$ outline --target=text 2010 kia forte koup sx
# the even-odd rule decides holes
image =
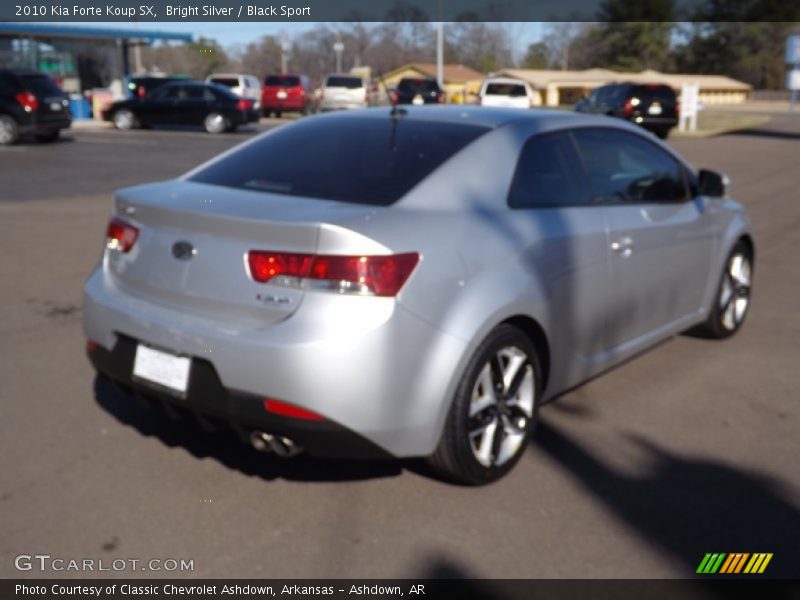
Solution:
[[[754,251],[745,209],[727,197],[725,176],[709,171],[698,172],[649,132],[607,117],[543,111],[520,111],[474,107],[374,108],[310,118],[263,134],[176,180],[118,191],[102,260],[85,285],[85,328],[90,358],[99,373],[130,390],[180,406],[213,421],[229,422],[258,448],[289,456],[301,450],[323,456],[427,456],[448,477],[474,485],[495,480],[510,470],[523,451],[542,402],[667,337],[699,324],[717,338],[737,331],[748,310]]]

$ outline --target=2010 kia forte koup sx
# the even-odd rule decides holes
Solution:
[[[713,171],[697,171],[653,135],[627,123],[607,117],[556,112],[444,106],[370,109],[310,118],[263,134],[173,181],[130,187],[117,193],[102,260],[86,283],[84,313],[89,355],[96,370],[128,391],[191,411],[205,421],[230,424],[258,448],[286,456],[301,451],[330,457],[425,456],[448,478],[470,484],[488,483],[506,474],[520,458],[543,402],[667,337],[698,325],[718,339],[734,334],[743,322],[749,305],[754,247],[744,208],[726,196],[727,178]]]

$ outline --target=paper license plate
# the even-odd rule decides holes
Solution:
[[[283,99],[287,98],[288,95],[286,91],[282,90],[279,90],[276,95],[278,99]]]
[[[412,104],[417,105],[422,105],[424,104],[424,100],[422,96],[418,95],[417,95],[412,99]]]
[[[190,357],[182,357],[139,344],[136,350],[133,369],[133,376],[147,382],[156,384],[184,396],[187,390],[191,361]]]
[[[653,103],[648,109],[648,114],[655,115],[659,115],[662,113],[662,109],[661,105],[657,103]]]
[[[53,111],[58,111],[62,110],[62,104],[59,102],[54,102],[50,103],[50,109]]]

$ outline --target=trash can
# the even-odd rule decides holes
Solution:
[[[70,97],[70,108],[73,120],[82,120],[91,118],[91,112],[88,100],[79,94],[72,94]]]

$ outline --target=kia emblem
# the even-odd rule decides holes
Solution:
[[[176,259],[185,261],[190,259],[197,254],[197,251],[192,244],[186,241],[178,241],[173,244],[172,249],[172,254]]]

